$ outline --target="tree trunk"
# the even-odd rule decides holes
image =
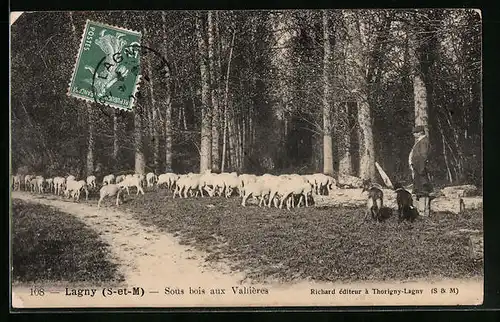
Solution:
[[[324,43],[323,70],[323,173],[329,175],[333,175],[334,170],[333,167],[333,148],[332,133],[331,110],[330,102],[331,92],[330,72],[332,63],[331,56],[331,47],[329,35],[329,24],[327,11],[323,9],[322,19],[323,17],[323,39]]]
[[[165,81],[166,81],[165,92],[165,100],[163,104],[165,105],[165,120],[164,118],[165,126],[164,128],[165,132],[165,168],[166,172],[172,172],[172,158],[173,160],[172,151],[172,138],[173,134],[172,127],[172,105],[171,98],[172,94],[171,85],[172,87],[171,72],[169,66],[165,66],[166,70]],[[163,37],[164,41],[163,45],[166,53],[167,44],[166,29],[165,31],[166,22],[165,11],[162,11],[163,33]],[[179,126],[180,129],[180,123]]]
[[[231,108],[230,116],[229,114],[228,122],[229,148],[229,161],[230,159],[229,167],[234,171],[237,165],[236,150],[237,143],[236,142],[236,127],[234,113]]]
[[[95,131],[94,116],[93,118],[94,112],[93,108],[90,103],[86,103],[88,114],[88,142],[86,164],[87,176],[94,174],[94,167],[95,157],[94,153],[95,149]]]
[[[223,140],[222,151],[222,155],[221,172],[224,172],[226,164],[227,146],[227,130],[228,126],[227,117],[227,105],[224,105],[223,120]]]
[[[88,119],[88,137],[87,144],[86,167],[86,171],[88,176],[93,174],[94,172],[95,154],[94,156],[95,144],[95,135],[94,112],[92,105],[88,102],[85,102],[85,106],[87,111]],[[73,41],[76,45],[78,42],[74,21],[72,12],[69,12],[69,16],[72,33]]]
[[[228,125],[229,127],[228,120],[228,116],[229,82],[230,70],[231,64],[236,30],[233,27],[233,32],[230,46],[229,55],[226,74],[225,82],[224,101],[224,113],[223,143],[222,160],[221,171],[224,172],[225,168],[225,163],[227,158],[226,153],[227,155],[227,143]]]
[[[367,97],[359,99],[361,100],[358,103],[358,121],[360,128],[360,148],[359,152],[360,156],[359,175],[361,179],[369,179],[374,180],[375,176],[374,143],[373,139],[372,120],[370,108],[368,102]]]
[[[202,89],[201,94],[202,107],[201,134],[200,157],[200,174],[211,169],[212,163],[211,159],[212,155],[212,118],[210,104],[210,82],[209,67],[207,63],[207,48],[205,40],[203,36],[203,21],[201,16],[198,16],[196,20],[196,31],[198,43],[199,57],[201,80],[201,85]]]
[[[339,175],[352,175],[352,158],[350,149],[351,141],[351,133],[349,123],[349,102],[344,102],[339,104],[339,113],[337,113],[338,122],[340,126],[337,126],[337,140],[339,140],[338,146],[339,152]]]
[[[447,146],[443,128],[440,120],[438,115],[437,119],[438,123],[438,127],[441,135],[442,141],[443,156],[447,172],[448,183],[452,183],[453,181],[453,177],[450,166],[447,153]]]
[[[159,171],[160,155],[160,132],[158,128],[158,115],[156,103],[154,90],[154,86],[151,63],[149,62],[146,66],[149,79],[148,87],[149,87],[151,107],[149,125],[150,131],[150,135],[152,140],[153,148],[153,167],[155,171]]]
[[[119,143],[119,111],[115,109],[114,108],[113,115],[113,151],[114,169],[118,171],[119,159],[119,152],[120,148]]]
[[[427,92],[426,85],[424,81],[424,76],[422,73],[420,66],[420,62],[418,53],[420,48],[418,36],[416,30],[408,30],[408,40],[410,62],[413,69],[412,77],[413,79],[413,85],[415,113],[415,126],[423,126],[425,130],[425,134],[429,136],[428,119],[428,113]]]
[[[220,168],[220,154],[219,143],[220,133],[219,135],[220,127],[220,114],[218,85],[218,78],[219,72],[217,71],[217,67],[215,59],[215,46],[214,44],[215,40],[213,19],[212,18],[213,14],[210,10],[208,13],[208,55],[210,71],[211,97],[213,115],[212,113],[212,170],[218,172]]]
[[[375,180],[375,154],[372,124],[371,108],[369,103],[367,78],[367,67],[364,63],[366,56],[366,50],[362,40],[366,38],[360,25],[361,24],[360,17],[354,13],[350,13],[347,22],[349,31],[352,41],[351,53],[353,61],[352,69],[355,87],[354,91],[356,95],[359,131],[359,177],[366,179]]]
[[[237,170],[240,171],[242,170],[243,164],[243,158],[244,142],[245,128],[245,124],[244,120],[240,120],[239,124],[238,133],[239,146],[238,153],[238,166]]]
[[[135,172],[139,174],[144,174],[145,170],[145,160],[142,129],[143,131],[142,118],[143,113],[142,108],[137,105],[136,109],[134,113],[134,134],[135,156]]]

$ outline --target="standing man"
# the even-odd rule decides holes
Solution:
[[[429,195],[432,191],[432,187],[427,168],[429,149],[429,140],[428,136],[425,132],[425,128],[420,125],[414,128],[413,132],[415,139],[415,143],[409,154],[409,165],[411,170],[413,182],[413,192],[416,196],[417,202],[421,198],[423,198],[424,207],[423,208],[423,215],[428,216],[430,212],[430,204]]]

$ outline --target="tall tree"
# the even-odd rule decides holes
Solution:
[[[352,175],[353,173],[352,165],[351,144],[351,130],[349,126],[350,102],[345,101],[343,102],[339,102],[337,106],[337,113],[335,113],[337,122],[336,133],[336,138],[338,142],[339,165],[339,169],[338,171],[339,175]]]
[[[408,41],[409,51],[408,51],[412,69],[413,88],[415,120],[415,126],[423,126],[425,130],[425,134],[429,135],[428,113],[427,90],[421,65],[420,57],[419,56],[421,52],[421,43],[422,31],[420,28],[420,21],[417,21],[416,15],[412,15],[413,19],[410,22],[410,27],[408,31]]]
[[[138,97],[134,111],[134,142],[135,158],[134,163],[135,173],[140,174],[144,174],[146,165],[146,158],[144,148],[144,137],[143,133],[144,129],[144,122],[146,110],[145,110],[147,103],[146,95],[146,91],[143,89],[144,93],[138,92]],[[147,20],[146,16],[142,16],[141,23],[142,24],[141,29],[145,32]],[[143,67],[142,73],[147,73],[147,70]],[[140,41],[144,41],[144,37],[143,39]]]
[[[213,16],[213,12],[209,10],[207,19],[208,37],[208,56],[210,73],[210,80],[212,111],[212,170],[219,172],[220,166],[220,151],[219,147],[220,133],[220,115],[219,96],[218,87],[219,89],[218,78],[219,72],[217,68],[215,52],[216,52],[215,41],[220,41],[215,38],[215,29]]]
[[[86,166],[86,170],[87,176],[94,174],[94,167],[95,157],[94,153],[95,149],[95,124],[94,109],[89,102],[85,102],[84,106],[85,106],[87,112],[88,120],[88,136],[87,143]],[[73,12],[70,11],[69,14],[70,21],[73,38],[75,44],[79,43],[77,42],[76,30],[73,17]]]
[[[366,26],[362,20],[362,14],[359,12],[350,12],[344,11],[344,18],[347,25],[348,33],[351,44],[349,55],[352,57],[350,69],[352,73],[353,85],[352,91],[354,92],[357,103],[357,118],[359,129],[359,176],[363,179],[375,179],[375,153],[372,122],[371,108],[369,102],[369,91],[367,79],[367,60],[368,53],[366,48],[367,44]]]
[[[233,54],[234,42],[235,42],[236,30],[234,22],[232,26],[232,31],[231,42],[229,46],[229,53],[227,61],[227,67],[225,79],[224,99],[223,106],[223,139],[222,156],[222,160],[221,171],[224,172],[227,158],[226,156],[227,152],[229,125],[228,121],[229,91],[229,79],[231,71],[231,66]]]
[[[165,66],[165,76],[164,74],[165,84],[164,88],[165,92],[165,98],[163,104],[165,111],[164,125],[165,145],[165,168],[166,172],[172,172],[172,144],[173,140],[172,121],[172,83],[170,66],[167,63]],[[163,45],[165,58],[167,55],[167,50],[168,46],[167,42],[166,21],[166,15],[164,11],[162,11],[162,27]]]
[[[202,14],[199,14],[196,19],[196,34],[198,46],[201,81],[201,103],[202,105],[201,110],[202,114],[201,121],[201,133],[200,156],[200,174],[207,170],[211,170],[212,164],[211,157],[212,159],[212,116],[210,102],[210,77],[209,73],[207,45],[204,35],[204,27],[205,19],[203,19]]]
[[[135,157],[135,172],[139,174],[145,174],[145,167],[146,161],[144,152],[143,131],[143,108],[138,103],[134,111],[134,135]]]
[[[112,156],[114,161],[113,169],[118,170],[119,166],[120,146],[119,140],[120,136],[119,131],[119,110],[115,109],[114,108],[113,115],[113,152]]]
[[[152,55],[146,55],[143,60],[144,62],[144,72],[147,76],[145,84],[148,90],[149,102],[148,110],[149,108],[148,128],[150,129],[149,133],[153,147],[153,167],[155,171],[159,172],[160,160],[160,132],[158,127],[159,119],[157,101],[155,95],[155,75],[153,75]],[[152,43],[154,38],[144,27],[143,41],[148,41]]]
[[[333,148],[332,131],[331,108],[330,100],[331,96],[331,83],[330,79],[332,63],[332,52],[329,29],[329,18],[327,10],[323,10],[322,20],[323,22],[323,45],[324,49],[323,66],[323,173],[329,175],[333,175],[334,171],[333,166]]]

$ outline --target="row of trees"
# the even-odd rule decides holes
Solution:
[[[138,172],[192,171],[285,172],[317,172],[346,174],[376,179],[375,161],[379,162],[393,179],[402,180],[409,177],[408,154],[413,144],[412,127],[423,124],[431,140],[431,170],[436,181],[481,183],[481,68],[480,18],[477,12],[470,10],[415,10],[299,10],[277,11],[73,12],[30,13],[22,15],[12,27],[12,159],[14,167],[29,166],[31,171],[76,172],[82,175],[134,169]],[[142,32],[142,44],[155,49],[162,57],[146,52],[142,52],[140,93],[133,114],[68,97],[66,93],[86,18]],[[163,58],[168,61],[167,68],[159,69]]]

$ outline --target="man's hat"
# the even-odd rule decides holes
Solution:
[[[419,126],[415,126],[413,129],[413,133],[416,133],[425,132],[425,127],[421,125],[417,125]]]

